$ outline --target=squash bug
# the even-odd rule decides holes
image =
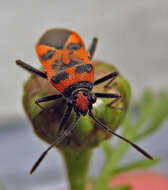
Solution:
[[[92,42],[87,51],[85,50],[85,46],[83,41],[79,35],[75,32],[70,30],[64,29],[51,29],[46,32],[39,40],[36,45],[36,50],[38,57],[44,68],[43,71],[38,70],[20,60],[16,60],[16,64],[32,73],[37,75],[49,81],[60,93],[60,94],[43,97],[36,100],[35,102],[41,109],[45,109],[40,103],[48,101],[55,100],[62,97],[65,97],[67,101],[67,107],[58,129],[59,132],[63,131],[53,143],[43,153],[36,162],[30,171],[31,175],[46,155],[51,148],[62,141],[65,137],[70,135],[81,115],[85,116],[87,114],[96,122],[101,129],[109,133],[118,137],[131,145],[149,159],[154,159],[148,153],[134,143],[112,131],[112,130],[96,119],[92,111],[93,105],[96,101],[97,98],[113,98],[113,101],[109,104],[110,106],[121,98],[120,94],[114,93],[93,93],[92,88],[97,85],[106,81],[109,82],[103,87],[107,88],[118,75],[118,72],[114,72],[107,75],[95,81],[94,80],[94,66],[92,62],[92,59],[96,49],[97,43],[98,42],[97,38],[93,38]],[[72,110],[76,113],[76,117],[72,124],[67,128],[65,130],[64,125],[70,116]]]

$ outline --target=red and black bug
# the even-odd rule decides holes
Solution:
[[[65,97],[67,101],[67,108],[61,121],[58,130],[63,132],[49,147],[40,157],[37,161],[32,168],[30,172],[32,174],[37,167],[51,148],[62,141],[65,137],[69,135],[74,128],[81,115],[85,116],[87,113],[100,127],[100,128],[116,136],[125,141],[131,145],[149,159],[153,159],[150,155],[138,146],[127,139],[117,134],[110,129],[101,122],[95,118],[92,109],[93,104],[96,102],[96,98],[113,98],[114,100],[110,103],[111,105],[115,102],[121,98],[120,94],[112,93],[93,93],[92,90],[93,87],[102,83],[109,80],[109,81],[105,86],[106,89],[110,84],[119,74],[116,72],[111,73],[95,81],[94,80],[94,66],[92,62],[92,58],[94,54],[96,47],[98,39],[94,37],[90,46],[86,52],[85,46],[82,40],[78,34],[73,31],[68,30],[64,29],[52,29],[48,31],[41,37],[36,46],[36,51],[41,63],[43,64],[44,68],[43,72],[36,69],[31,66],[20,60],[17,60],[16,63],[23,68],[49,81],[60,93],[56,95],[48,96],[37,99],[35,102],[41,109],[45,109],[40,103],[57,99],[61,97]],[[72,110],[76,113],[76,117],[73,123],[66,129],[64,129],[64,125],[70,116]]]

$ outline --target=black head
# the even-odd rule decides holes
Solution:
[[[74,111],[83,115],[84,117],[87,113],[89,112],[87,111],[92,109],[92,105],[96,102],[96,98],[95,94],[93,94],[90,90],[86,89],[78,89],[77,91],[73,92],[71,98],[72,98],[72,102],[74,109]]]

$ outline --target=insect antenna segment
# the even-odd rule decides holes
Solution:
[[[89,115],[100,127],[102,129],[105,131],[107,131],[113,135],[114,135],[122,140],[126,142],[136,149],[137,151],[141,153],[146,157],[151,160],[153,160],[153,157],[144,150],[137,145],[132,142],[124,137],[119,135],[111,130],[111,129],[106,126],[94,117],[94,116],[91,110],[90,109]]]
[[[30,174],[32,174],[36,169],[45,157],[49,151],[50,150],[56,145],[62,142],[65,138],[66,137],[70,135],[72,130],[75,128],[76,124],[80,117],[80,115],[78,114],[76,114],[76,118],[74,122],[65,130],[61,136],[58,136],[58,138],[44,151],[35,163],[30,171]]]

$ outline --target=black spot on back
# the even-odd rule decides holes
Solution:
[[[67,49],[70,50],[77,50],[81,48],[82,46],[82,44],[80,43],[70,43],[67,45]]]
[[[55,70],[57,68],[57,64],[55,63],[53,64],[52,64],[51,68]]]
[[[62,63],[61,64],[61,59],[58,59],[54,60],[54,62],[52,64],[51,68],[55,70],[55,73],[59,71],[60,71],[60,67]]]
[[[56,59],[52,65],[52,70],[53,68],[56,72],[65,70],[66,69],[77,65],[81,64],[81,61],[79,60],[73,59],[71,56],[70,61],[68,64],[65,64],[62,59],[62,56],[60,59]]]
[[[69,76],[69,74],[67,72],[63,71],[64,72],[56,73],[55,73],[51,79],[55,84],[57,84],[62,80],[66,80]]]
[[[57,49],[63,49],[64,45],[68,38],[71,33],[72,32],[65,29],[53,29],[48,31],[40,38],[39,42],[42,46],[43,45],[51,46]]]
[[[80,74],[83,73],[87,72],[88,73],[92,72],[93,68],[92,64],[82,64],[76,67],[76,73]]]
[[[51,50],[48,51],[42,55],[41,54],[41,59],[44,61],[48,60],[52,58],[56,52],[57,51]]]
[[[77,65],[81,63],[80,62],[76,60],[72,60],[72,58],[69,63],[70,64],[64,64],[64,62],[62,62],[60,66],[60,70],[65,70],[66,69]]]

